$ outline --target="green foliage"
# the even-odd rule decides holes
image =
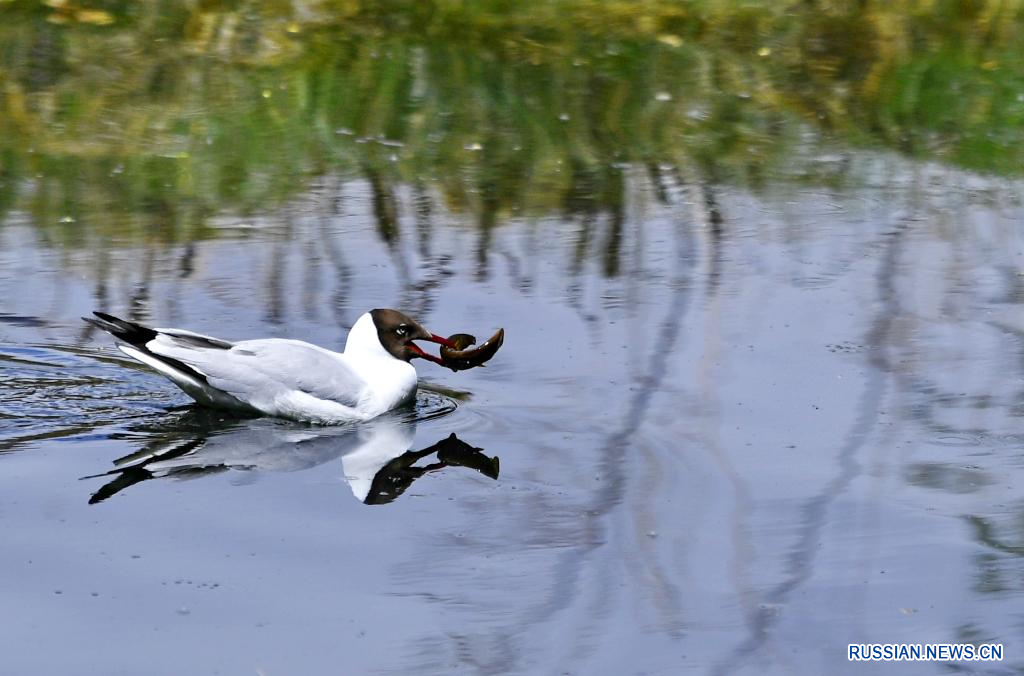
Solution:
[[[1018,2],[778,2],[562,0],[532,3],[492,0],[264,2],[156,0],[141,2],[0,1],[0,210],[22,207],[43,227],[92,220],[101,236],[179,239],[203,235],[208,216],[220,211],[256,212],[299,193],[310,177],[327,173],[430,187],[443,195],[450,209],[467,211],[488,227],[505,215],[617,208],[623,203],[620,166],[689,165],[708,179],[756,187],[764,180],[820,180],[811,170],[797,166],[810,144],[883,147],[984,172],[1020,174],[1024,155],[1024,51]]]

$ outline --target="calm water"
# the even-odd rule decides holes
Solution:
[[[24,675],[331,674],[1003,674],[1024,671],[1024,207],[1020,12],[997,2],[928,7],[928,16],[871,6],[692,3],[684,17],[672,3],[561,2],[526,11],[484,3],[358,9],[359,3],[277,3],[259,12],[215,3],[103,4],[9,2],[0,14],[0,492],[0,673]],[[132,363],[79,318],[95,309],[225,337],[296,337],[340,350],[350,324],[371,307],[400,307],[436,333],[507,331],[504,347],[486,368],[454,373],[417,361],[423,385],[415,406],[361,426],[320,427],[201,411],[164,379]],[[847,663],[847,643],[1003,643],[1003,663]]]
[[[1019,663],[1023,516],[1020,414],[1024,323],[1020,186],[881,155],[855,154],[856,188],[767,190],[761,194],[667,182],[656,191],[645,171],[623,170],[630,197],[616,253],[619,274],[608,277],[608,221],[512,220],[493,232],[482,257],[478,232],[441,208],[419,218],[407,194],[398,198],[399,235],[390,246],[375,231],[370,187],[355,181],[338,193],[329,180],[255,222],[224,222],[220,237],[176,247],[110,246],[97,266],[94,251],[64,252],[42,243],[26,217],[14,211],[0,231],[3,385],[0,431],[0,581],[10,611],[0,641],[8,673],[802,673],[856,671],[843,659],[847,642],[1002,642],[1008,658],[991,673]],[[427,383],[415,410],[355,431],[201,415],[163,379],[132,366],[77,318],[98,305],[163,325],[187,326],[227,337],[294,336],[335,347],[362,309],[380,305],[406,307],[436,331],[507,329],[506,345],[488,368],[455,374],[420,365]],[[367,479],[387,458],[428,447],[452,433],[501,463],[497,481],[469,466],[434,467],[385,505],[363,505]],[[194,452],[94,506],[87,501],[110,477],[86,479],[133,452],[158,453],[184,445]],[[906,664],[899,673],[935,673],[936,665]]]

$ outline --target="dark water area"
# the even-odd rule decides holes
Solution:
[[[371,10],[356,3],[280,4],[265,10],[165,3],[148,15],[113,2],[100,8],[9,2],[0,55],[4,133],[0,143],[0,534],[0,674],[626,674],[1015,673],[1024,669],[1021,610],[1024,574],[1024,214],[1018,122],[1023,114],[1015,13],[993,2],[925,21],[923,10],[757,5],[744,8],[651,3],[642,15],[611,2],[567,3],[527,13],[493,7]],[[504,346],[486,367],[457,373],[416,361],[422,384],[415,405],[361,425],[319,426],[201,410],[171,384],[115,350],[109,337],[79,319],[96,309],[231,339],[292,336],[340,351],[351,323],[373,307],[400,307],[436,333],[507,331]],[[1002,662],[848,663],[848,643],[1003,643]]]

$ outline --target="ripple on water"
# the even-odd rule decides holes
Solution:
[[[158,376],[146,374],[134,368],[125,368],[125,362],[103,353],[45,345],[19,346],[0,344],[0,427],[0,452],[13,451],[33,441],[68,437],[86,433],[99,427],[149,414],[175,404],[185,403],[184,396],[161,382]]]
[[[192,403],[190,399],[158,375],[104,352],[44,345],[22,346],[0,344],[0,438],[0,453],[15,450],[34,441],[84,436],[104,427],[117,425],[148,416],[165,414],[168,408]],[[424,385],[417,393],[415,404],[408,413],[410,421],[431,420],[451,414],[467,394]]]
[[[931,440],[932,444],[940,446],[963,447],[981,446],[982,440],[980,436],[968,435],[958,435],[949,434],[937,437]]]
[[[427,387],[421,387],[417,393],[413,416],[416,421],[426,421],[446,416],[454,412],[458,407],[458,400],[446,393]]]

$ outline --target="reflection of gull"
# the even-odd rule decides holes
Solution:
[[[220,414],[195,408],[166,428],[142,430],[153,435],[141,450],[114,461],[115,469],[88,478],[111,476],[115,477],[91,496],[90,503],[97,503],[136,483],[154,478],[190,478],[228,470],[286,472],[307,469],[341,457],[344,477],[356,498],[368,504],[383,504],[397,498],[418,476],[453,465],[464,465],[492,478],[498,476],[498,459],[489,457],[452,435],[420,451],[408,450],[415,434],[416,422],[407,416],[387,415],[367,422],[335,427],[309,427],[266,418],[254,419],[225,418]],[[415,466],[416,461],[437,454],[436,461],[425,466]]]
[[[370,490],[374,475],[391,460],[403,454],[410,446],[413,440],[415,428],[414,424],[396,424],[391,418],[374,421],[365,426],[359,426],[355,432],[358,436],[357,442],[348,446],[341,456],[345,479],[349,484],[355,497],[364,502]]]

